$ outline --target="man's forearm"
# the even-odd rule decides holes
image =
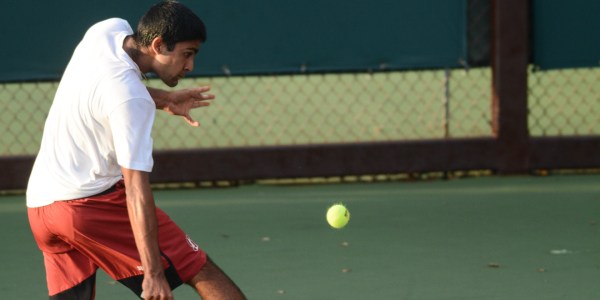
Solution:
[[[167,91],[155,88],[150,87],[146,87],[150,95],[154,101],[157,109],[164,109],[167,105],[169,101],[168,97],[169,93]]]
[[[144,274],[161,274],[163,270],[160,257],[160,251],[158,245],[158,225],[154,200],[148,180],[149,175],[145,172],[130,170],[123,168],[123,173],[125,182],[127,197],[127,206],[130,220],[136,244],[140,257],[141,263],[144,269]]]

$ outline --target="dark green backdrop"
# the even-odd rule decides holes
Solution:
[[[414,1],[382,0],[314,0],[290,1],[270,0],[254,1],[182,0],[206,21],[210,38],[199,56],[197,67],[192,75],[257,74],[337,71],[461,67],[467,56],[467,0],[436,0]],[[88,27],[98,21],[111,17],[119,17],[129,20],[134,28],[139,18],[155,0],[120,1],[114,0],[56,0],[7,0],[0,11],[0,24],[4,39],[0,57],[0,81],[53,80],[60,77],[74,48]],[[567,3],[560,0],[532,0],[532,62],[544,69],[571,67],[598,66],[600,58],[600,41],[597,32],[600,27],[600,2],[591,0],[574,0]],[[468,45],[472,48],[483,45]]]
[[[574,0],[570,1],[556,0],[534,0],[532,7],[533,14],[532,27],[532,40],[533,60],[534,64],[543,69],[600,66],[600,1],[594,0]]]
[[[208,75],[264,73],[291,73],[303,71],[343,71],[379,69],[456,67],[465,56],[465,0],[390,1],[382,0],[318,0],[284,1],[276,0],[246,1],[242,0],[222,1],[215,0],[197,1],[182,1],[198,13],[207,23],[209,39],[199,55],[198,66],[193,75]],[[6,38],[1,59],[0,81],[47,79],[59,78],[74,48],[88,27],[100,20],[111,17],[125,17],[134,27],[138,19],[154,1],[79,0],[45,1],[9,0],[0,12],[0,25]]]

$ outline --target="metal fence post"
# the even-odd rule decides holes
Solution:
[[[530,146],[530,139],[528,127],[527,84],[527,70],[529,58],[529,1],[519,0],[492,0],[492,7],[492,111],[493,131],[497,140],[497,171],[501,174],[513,174],[524,173],[529,170]]]

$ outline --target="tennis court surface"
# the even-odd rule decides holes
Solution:
[[[600,216],[600,175],[556,176],[542,177],[488,177],[433,181],[289,185],[273,185],[257,184],[226,188],[163,190],[155,192],[158,205],[170,214],[242,288],[250,299],[584,299],[600,299]],[[0,291],[3,299],[46,299],[46,292],[42,257],[35,245],[27,223],[24,195],[0,196],[0,239],[2,243],[2,267],[0,271]],[[97,299],[136,299],[127,289],[100,272],[97,282]],[[330,229],[325,220],[325,210],[334,202],[345,202],[353,216],[344,230]],[[175,291],[176,299],[194,299],[192,289],[181,287]]]

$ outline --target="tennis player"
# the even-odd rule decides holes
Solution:
[[[190,117],[190,109],[208,105],[213,96],[206,87],[175,91],[147,88],[143,83],[144,73],[153,73],[170,87],[176,86],[181,78],[193,69],[195,56],[206,37],[204,24],[190,9],[174,1],[165,1],[152,6],[141,19],[135,32],[125,20],[113,18],[97,23],[88,30],[76,49],[64,73],[45,124],[41,146],[28,183],[27,196],[28,216],[34,237],[43,254],[50,299],[93,299],[95,295],[95,273],[100,268],[144,299],[173,299],[172,289],[186,282],[204,299],[244,299],[242,292],[218,266],[161,210],[156,208],[149,182],[149,174],[153,168],[151,131],[157,109],[163,109],[172,114],[183,116],[193,127],[199,124]]]

